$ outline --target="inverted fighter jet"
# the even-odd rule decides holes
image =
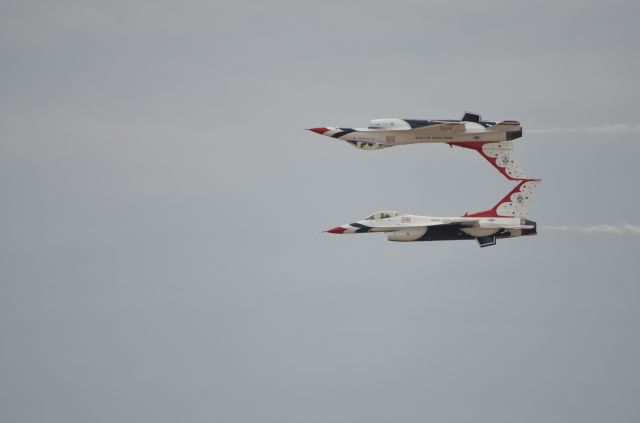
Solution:
[[[403,242],[418,241],[435,241],[475,239],[480,247],[495,245],[497,239],[517,237],[527,235],[536,235],[536,222],[527,219],[527,209],[533,194],[541,181],[533,179],[524,179],[506,196],[491,209],[458,217],[436,217],[422,216],[392,211],[385,211],[377,212],[359,221],[339,226],[325,232],[335,234],[344,234],[378,232],[386,233],[389,241],[399,241]]]
[[[506,177],[511,180],[521,180],[525,179],[524,173],[518,164],[513,151],[512,140],[522,137],[522,128],[519,122],[510,120],[499,122],[485,121],[481,119],[480,115],[472,113],[465,113],[461,120],[442,120],[390,119],[373,119],[367,128],[354,128],[320,127],[307,129],[313,132],[333,138],[345,141],[357,148],[365,150],[376,150],[399,145],[422,143],[442,143],[475,150],[479,153]]]

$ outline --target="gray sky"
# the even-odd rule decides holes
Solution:
[[[495,247],[480,250],[474,242],[390,243],[382,235],[334,236],[320,232],[383,208],[444,217],[487,209],[513,186],[472,151],[424,144],[367,153],[302,130],[314,126],[363,126],[378,117],[454,118],[471,109],[493,120],[518,119],[526,131],[515,147],[527,175],[545,179],[530,209],[530,218],[548,226],[638,225],[639,102],[638,1],[471,2],[433,1],[216,2],[196,1],[0,1],[0,420],[4,422],[427,422],[637,422],[640,418],[640,334],[639,237],[592,232],[541,231],[537,237],[499,241]],[[580,130],[627,124],[623,132]],[[564,133],[526,130],[568,128]]]

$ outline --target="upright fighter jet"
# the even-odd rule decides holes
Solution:
[[[513,180],[521,180],[525,179],[524,173],[517,162],[513,151],[512,140],[522,137],[522,128],[519,122],[510,120],[499,122],[485,121],[481,119],[480,115],[466,112],[460,120],[427,120],[405,119],[373,119],[367,128],[349,128],[327,127],[309,128],[310,131],[333,138],[345,141],[357,148],[365,150],[376,150],[397,145],[421,143],[446,143],[450,145],[476,150],[508,179]]]
[[[435,241],[475,239],[480,247],[495,245],[496,239],[517,237],[527,235],[536,235],[536,222],[527,219],[528,204],[541,181],[533,179],[524,179],[506,196],[491,209],[458,217],[435,217],[421,216],[393,211],[376,212],[368,217],[353,223],[341,225],[325,232],[336,234],[344,234],[374,232],[386,232],[389,241]]]

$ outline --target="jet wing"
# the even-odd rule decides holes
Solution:
[[[433,221],[421,223],[419,222],[411,222],[411,224],[404,225],[395,227],[394,230],[402,230],[416,228],[432,227],[436,226],[441,227],[446,226],[454,228],[465,228],[472,227],[478,223],[467,219],[447,219],[441,221],[433,222]]]
[[[480,154],[506,177],[511,180],[520,180],[525,178],[524,173],[516,159],[511,141],[502,141],[498,142],[451,142],[450,145],[476,150]]]
[[[392,231],[387,231],[388,240],[393,241],[408,241],[431,240],[443,240],[458,239],[462,236],[462,232],[467,228],[472,227],[475,222],[465,222],[461,220],[453,219],[442,219],[441,221],[427,222],[406,227],[398,228]]]
[[[410,130],[421,134],[444,135],[456,133],[465,132],[465,127],[464,123],[460,122],[440,122],[432,125],[416,127]]]
[[[423,224],[416,224],[409,226],[403,226],[396,229],[399,230],[414,228],[433,227],[466,228],[471,228],[475,227],[488,229],[489,228],[518,229],[529,229],[534,227],[534,225],[506,224],[503,222],[495,223],[486,219],[476,218],[478,219],[467,218],[458,220],[454,219],[440,222],[431,222]]]

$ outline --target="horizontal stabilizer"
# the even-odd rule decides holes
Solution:
[[[487,130],[498,132],[506,132],[506,139],[510,141],[511,140],[517,139],[522,137],[522,127],[518,121],[514,121],[508,120],[509,121],[504,121],[494,125],[487,128]]]
[[[489,127],[488,130],[497,131],[502,131],[506,132],[508,131],[517,130],[521,128],[520,122],[511,120],[506,120],[508,121],[503,121]]]

